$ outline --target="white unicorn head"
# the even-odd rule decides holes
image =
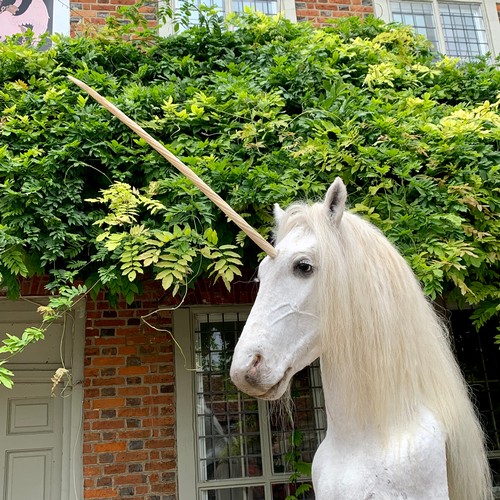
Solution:
[[[316,291],[319,284],[319,267],[318,242],[315,234],[307,226],[299,225],[285,230],[290,215],[275,204],[275,216],[278,226],[276,249],[278,253],[275,258],[267,257],[261,262],[259,273],[260,289],[256,300],[234,353],[230,377],[240,390],[263,399],[276,399],[282,396],[294,374],[308,365],[321,355],[321,347],[319,303]],[[346,197],[346,188],[338,178],[329,189],[322,209],[334,228],[341,223]]]

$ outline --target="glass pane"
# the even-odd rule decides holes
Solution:
[[[200,468],[200,477],[202,481],[249,477],[258,477],[262,475],[262,463],[258,404],[256,400],[238,391],[230,380],[229,371],[233,351],[238,337],[244,325],[246,314],[219,314],[197,315],[197,322],[195,351],[197,363],[196,385],[197,389],[197,404],[198,448]]]
[[[417,33],[424,35],[434,46],[438,50],[440,50],[438,40],[432,5],[430,2],[407,2],[393,1],[391,4],[391,8],[393,21],[402,23],[414,27]]]
[[[292,468],[291,460],[293,451],[297,453],[301,461],[311,463],[315,452],[320,443],[324,438],[326,431],[326,419],[323,395],[321,384],[319,362],[317,361],[294,376],[291,389],[292,404],[290,414],[278,407],[279,411],[271,411],[272,459],[274,473],[291,472]]]
[[[202,499],[205,500],[265,500],[265,493],[263,485],[249,487],[216,489],[206,490],[202,492]]]
[[[453,311],[451,317],[451,324],[456,355],[471,389],[477,406],[479,410],[482,424],[486,431],[489,450],[490,462],[492,469],[495,486],[500,487],[500,351],[493,341],[496,333],[496,326],[492,320],[483,327],[479,333],[475,331],[470,319],[471,311]]]
[[[262,12],[268,15],[273,15],[277,14],[278,10],[277,5],[277,0],[233,0],[232,4],[232,8],[234,12],[243,14],[245,7],[249,7],[253,10],[257,11]]]
[[[471,59],[477,56],[486,54],[489,50],[483,18],[480,5],[463,3],[457,4],[439,3],[440,16],[446,45],[446,53],[453,57],[459,57],[465,59]]]
[[[314,495],[311,483],[304,483],[294,484],[283,483],[279,484],[272,484],[272,500],[286,500],[287,496],[294,495],[298,493],[298,497],[302,500],[314,500]],[[297,492],[297,488],[300,490]]]
[[[224,0],[178,0],[176,7],[177,11],[180,11],[187,7],[187,9],[190,13],[189,18],[189,27],[198,25],[200,21],[199,16],[198,10],[193,9],[193,5],[195,8],[203,5],[209,7],[215,7],[218,12],[223,16],[225,15],[224,4]],[[185,29],[184,25],[181,29]]]

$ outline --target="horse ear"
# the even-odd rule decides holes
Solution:
[[[284,217],[286,213],[279,205],[280,204],[276,203],[274,205],[274,217],[277,224],[278,225],[280,224]]]
[[[340,224],[345,207],[347,196],[347,191],[345,186],[340,177],[337,177],[327,191],[324,202],[326,208],[331,218],[332,218],[336,225]]]

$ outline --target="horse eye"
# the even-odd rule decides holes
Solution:
[[[294,268],[293,269],[294,273],[300,276],[306,277],[312,274],[314,269],[312,264],[309,261],[305,260],[300,260],[294,264]]]

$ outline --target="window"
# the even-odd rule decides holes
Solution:
[[[435,47],[438,52],[468,60],[484,55],[490,52],[495,55],[500,52],[500,29],[495,3],[490,0],[479,2],[462,1],[448,2],[435,0],[421,1],[402,1],[378,0],[375,5],[375,11],[380,13],[384,20],[397,22],[413,26],[418,33],[426,37]]]
[[[287,19],[296,22],[295,4],[295,0],[191,0],[188,5],[194,4],[198,6],[202,4],[210,7],[214,7],[225,16],[230,13],[243,13],[247,7],[271,16],[278,14],[282,14]],[[166,36],[173,33],[173,27],[170,23],[160,27],[160,34]],[[174,10],[180,9],[186,0],[172,0],[172,5]],[[192,12],[190,19],[190,24],[195,25],[199,21],[197,12]]]
[[[290,442],[294,426],[294,437],[298,440],[301,459],[310,463],[326,429],[326,419],[320,380],[319,364],[314,364],[297,374],[292,385],[293,407],[293,427],[285,413],[272,410],[273,404],[252,398],[238,391],[230,381],[229,374],[232,353],[247,316],[247,311],[210,308],[204,311],[178,311],[174,317],[176,336],[186,357],[187,367],[181,362],[182,354],[177,355],[176,370],[179,477],[179,497],[201,500],[283,500],[295,490],[288,482],[292,471],[288,454],[292,449]],[[303,498],[310,499],[314,498],[311,490]],[[195,371],[190,371],[192,363],[196,365]]]
[[[465,311],[453,310],[451,314],[451,325],[456,355],[471,389],[481,417],[482,424],[486,432],[490,463],[492,469],[496,498],[500,498],[500,351],[499,346],[494,343],[494,336],[496,332],[493,320],[477,333],[471,323],[470,317],[471,311]]]

